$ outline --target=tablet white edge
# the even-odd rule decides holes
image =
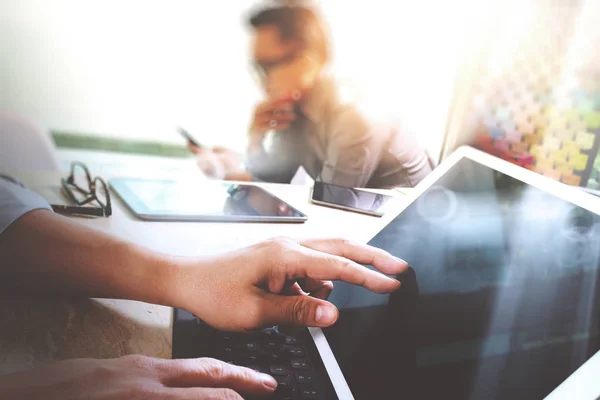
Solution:
[[[598,352],[585,363],[545,398],[547,400],[562,400],[583,399],[596,400],[600,398],[600,352]]]

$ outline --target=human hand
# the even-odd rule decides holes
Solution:
[[[250,138],[255,141],[262,138],[267,131],[272,130],[283,130],[287,129],[296,117],[293,111],[293,103],[298,100],[300,95],[296,92],[288,94],[272,99],[267,100],[261,103],[255,108],[252,122],[250,128]]]
[[[249,369],[232,365],[213,359],[202,358],[198,359],[164,360],[140,356],[128,356],[110,360],[85,359],[70,360],[55,363],[28,371],[4,376],[0,376],[0,399],[20,399],[73,400],[80,399],[111,400],[218,399],[234,400],[242,399],[241,395],[264,395],[273,392],[277,385],[272,377]]]
[[[400,283],[396,280],[362,266],[356,263],[370,264],[386,274],[399,274],[409,266],[383,250],[342,240],[311,240],[297,241],[279,238],[263,242],[247,248],[221,255],[187,262],[178,271],[175,306],[188,310],[218,329],[234,331],[246,331],[279,324],[326,327],[332,325],[338,319],[338,310],[326,300],[333,288],[332,280],[340,280],[361,286],[378,293],[389,293],[399,288]]]
[[[188,150],[195,154],[201,153],[203,150],[203,148],[195,145],[193,143],[189,142],[188,141],[187,146]]]
[[[211,150],[195,147],[194,151],[197,156],[197,164],[204,174],[213,178],[229,180],[251,180],[249,179],[244,179],[248,174],[242,166],[238,156],[236,153],[228,149],[221,147],[216,147]]]

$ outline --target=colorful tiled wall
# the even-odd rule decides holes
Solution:
[[[533,12],[523,30],[509,40],[499,42],[488,51],[476,88],[465,123],[466,130],[475,146],[530,169],[568,184],[600,189],[600,159],[597,155],[600,148],[600,69],[597,64],[598,36],[589,33],[590,29],[582,26],[581,9],[576,7],[543,7]]]

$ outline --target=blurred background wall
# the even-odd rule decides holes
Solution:
[[[245,146],[246,130],[253,104],[262,97],[248,71],[248,34],[244,20],[250,10],[271,3],[243,0],[217,1],[176,0],[172,1],[110,0],[95,2],[83,0],[0,0],[0,108],[16,110],[38,119],[53,131],[81,135],[183,144],[174,131],[176,125],[183,125],[204,143],[225,145],[240,150]],[[469,32],[482,22],[486,2],[459,1],[449,5],[442,2],[331,0],[314,1],[328,21],[333,40],[333,71],[344,86],[346,95],[370,113],[398,118],[435,154],[439,153],[459,58],[469,40]]]
[[[327,21],[332,39],[332,72],[340,83],[345,97],[375,117],[396,120],[413,133],[437,160],[439,153],[448,154],[459,145],[484,138],[484,149],[509,159],[518,154],[517,163],[566,183],[600,189],[600,60],[596,53],[600,45],[600,1],[591,0],[467,0],[423,2],[403,0],[304,0],[318,8]],[[240,151],[245,148],[247,127],[254,105],[263,97],[249,73],[249,39],[245,20],[251,11],[278,1],[231,0],[219,1],[175,0],[171,1],[113,0],[0,0],[0,108],[18,111],[40,121],[52,131],[59,147],[102,147],[107,140],[112,143],[106,149],[146,152],[140,142],[177,147],[179,155],[187,155],[183,141],[175,132],[175,126],[183,126],[205,145],[223,145]]]

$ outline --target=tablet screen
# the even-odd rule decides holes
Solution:
[[[390,398],[427,399],[540,399],[547,395],[600,348],[600,282],[598,276],[600,253],[600,218],[595,214],[468,159],[463,158],[374,238],[370,243],[408,261],[412,269],[398,277],[404,285],[392,295],[380,295],[337,281],[330,300],[341,309],[338,324],[323,331],[356,399]]]
[[[258,218],[304,218],[304,215],[286,203],[258,186],[208,181],[191,184],[175,181],[130,179],[119,179],[111,181],[111,185],[136,214],[147,216],[160,216],[186,219],[220,217],[235,219],[237,217]]]

